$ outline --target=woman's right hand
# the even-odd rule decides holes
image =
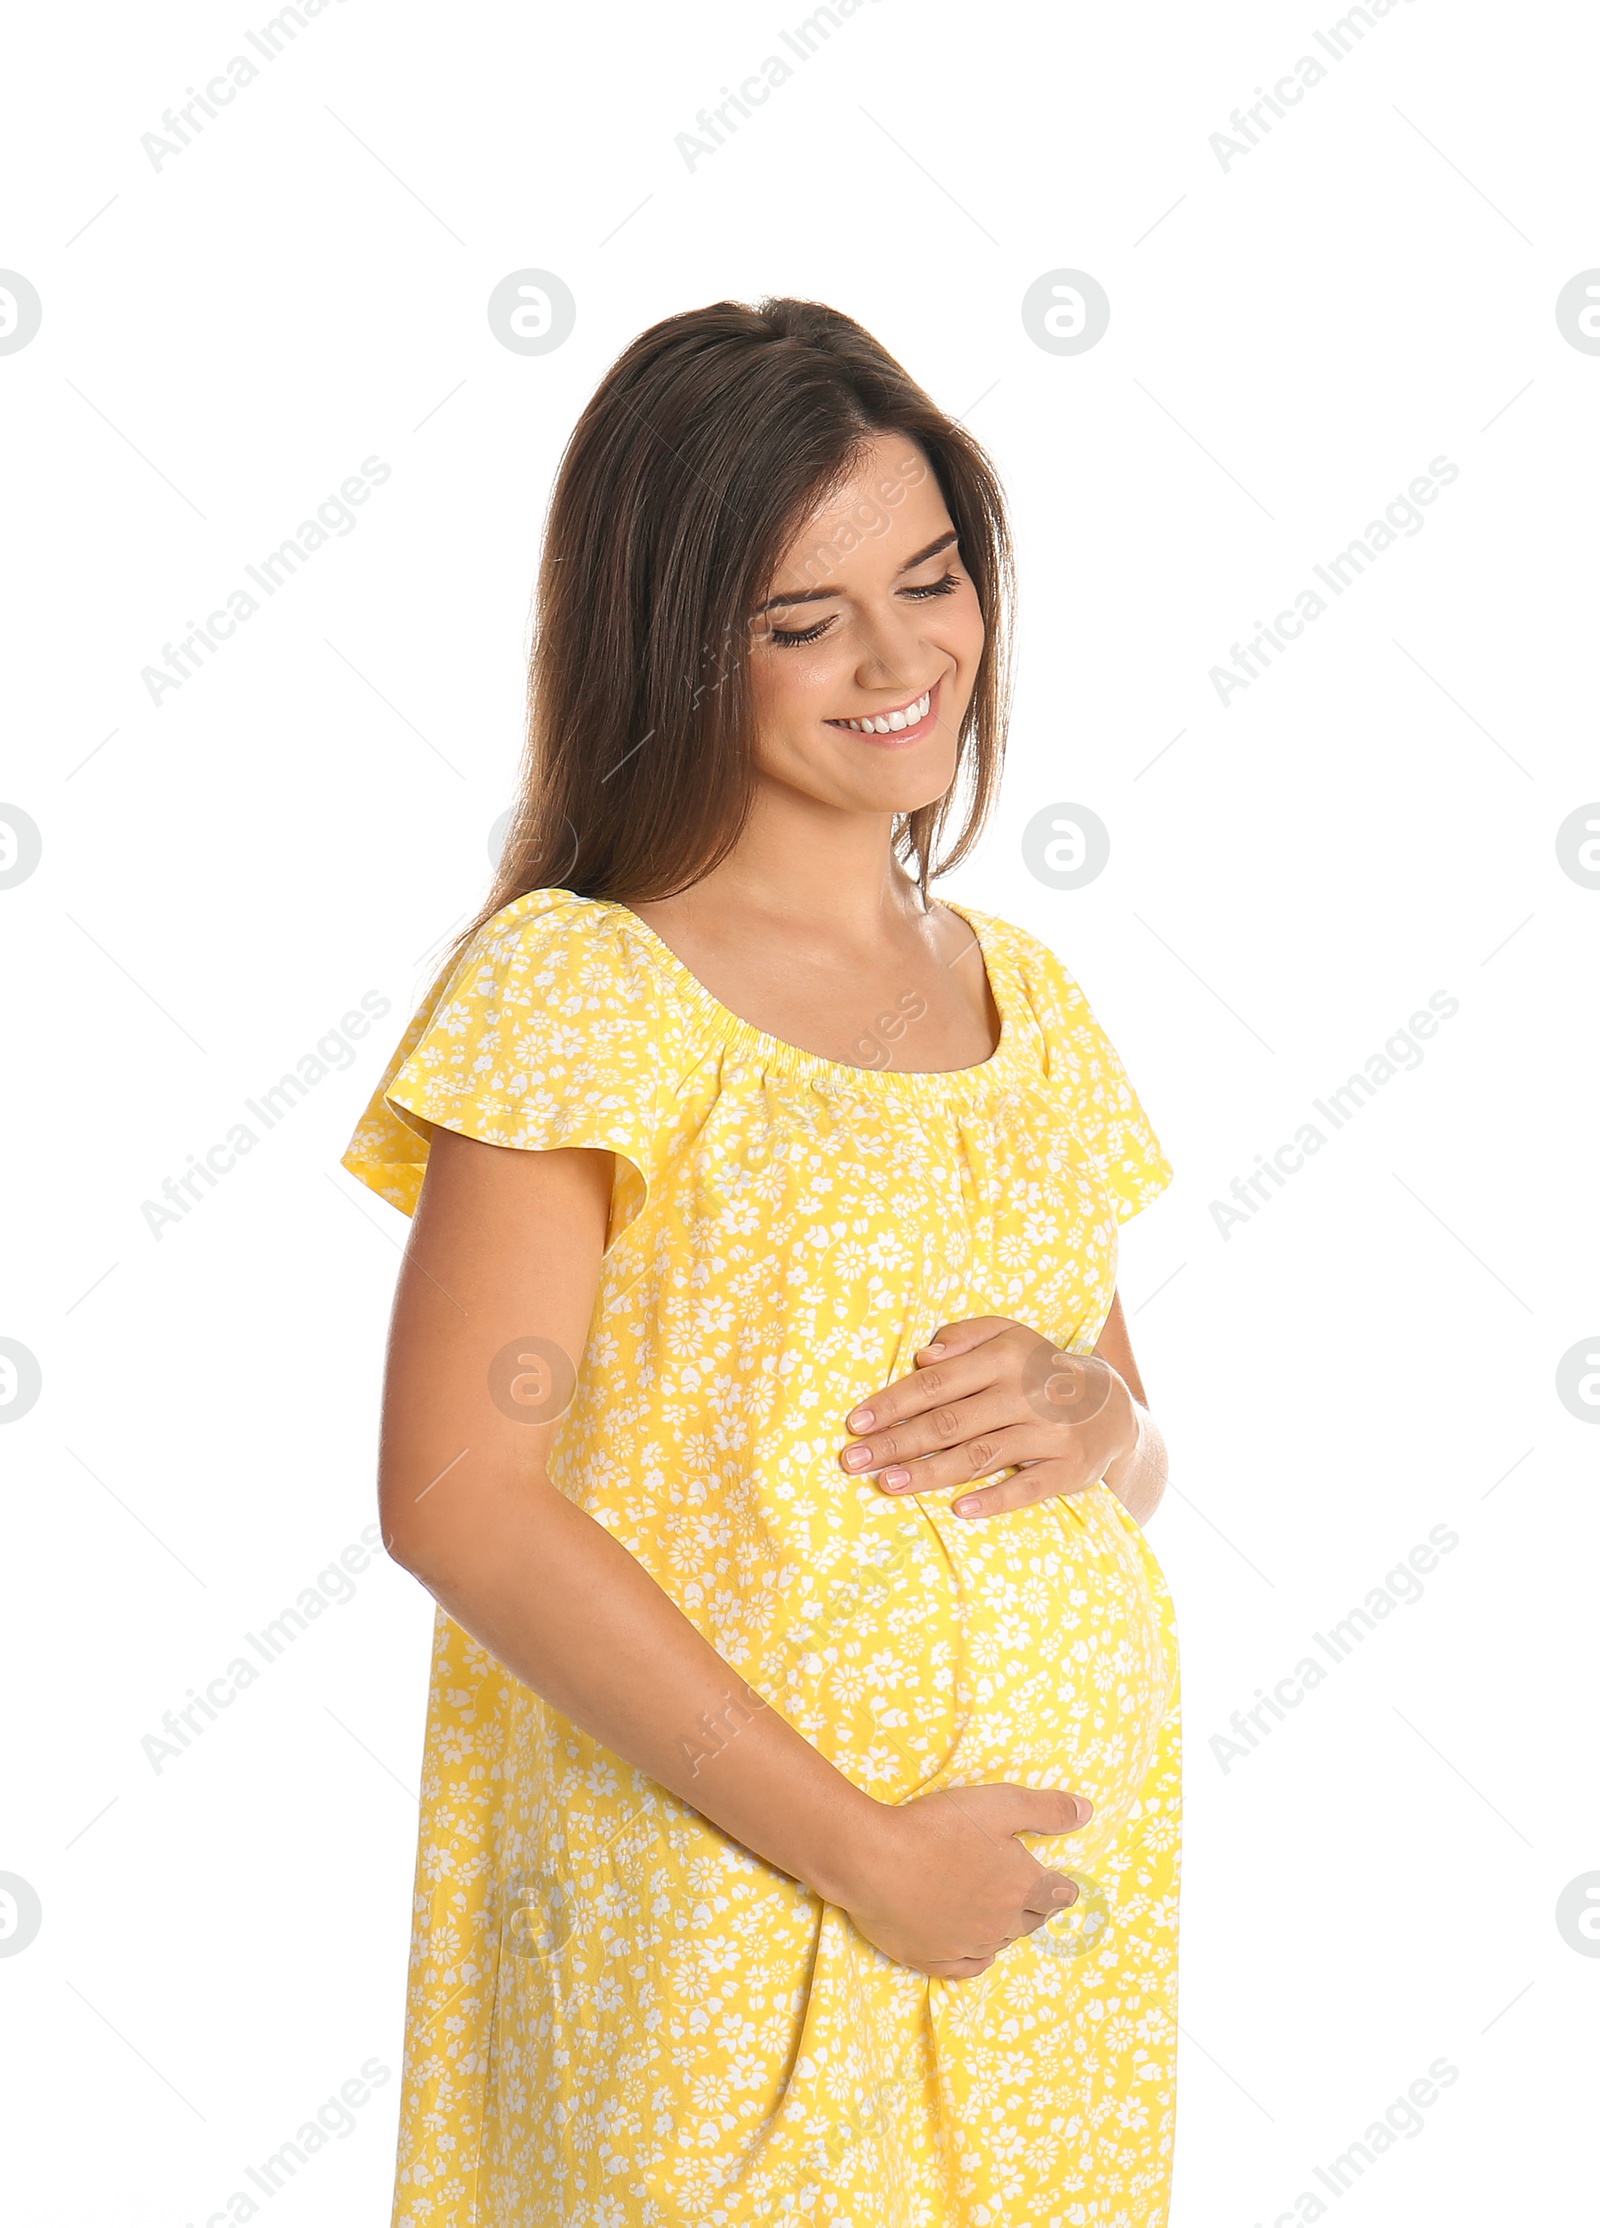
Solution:
[[[1058,1789],[1034,1790],[1004,1782],[937,1791],[898,1805],[883,1805],[845,1864],[843,1885],[834,1896],[860,1932],[897,1963],[949,1981],[985,1973],[1006,1944],[1038,1928],[1078,1899],[1076,1883],[1039,1863],[1015,1837],[1020,1832],[1056,1835],[1082,1828],[1093,1814],[1089,1799]]]

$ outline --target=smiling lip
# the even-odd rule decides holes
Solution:
[[[825,722],[838,730],[859,736],[862,741],[885,747],[895,747],[919,741],[932,732],[937,722],[940,683],[936,683],[919,696],[881,712],[860,715],[855,719],[836,719]]]

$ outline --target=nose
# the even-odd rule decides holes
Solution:
[[[869,689],[905,688],[913,692],[932,684],[949,661],[933,655],[923,635],[923,607],[899,605],[892,601],[863,613],[860,630],[861,651],[856,672],[857,685]]]

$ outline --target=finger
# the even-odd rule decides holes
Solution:
[[[977,1977],[989,1970],[994,1961],[992,1955],[944,1963],[931,1964],[925,1968],[931,1977],[958,1982]]]
[[[1068,1462],[1056,1459],[1033,1462],[1015,1475],[976,1492],[964,1495],[951,1504],[951,1513],[964,1519],[977,1519],[1036,1504],[1044,1500],[1081,1494],[1100,1480],[1081,1476]]]
[[[928,1455],[887,1463],[876,1472],[878,1485],[887,1493],[916,1494],[965,1485],[979,1479],[999,1479],[1002,1473],[1020,1465],[1038,1469],[1058,1454],[1058,1440],[1047,1427],[1030,1422],[987,1433]]]
[[[948,1449],[967,1437],[1012,1423],[1036,1420],[1024,1402],[1009,1394],[1006,1387],[987,1378],[967,1384],[942,1383],[936,1387],[915,1387],[913,1395],[897,1396],[891,1409],[886,1395],[877,1397],[877,1404],[852,1411],[846,1423],[859,1434],[839,1455],[844,1466],[856,1474],[870,1475],[887,1464],[924,1453]],[[870,1428],[855,1421],[870,1414],[874,1418]]]
[[[1026,1455],[1039,1458],[1061,1454],[1062,1434],[1031,1411],[1013,1387],[993,1384],[965,1400],[945,1401],[889,1427],[878,1427],[841,1450],[841,1465],[853,1475],[870,1476],[932,1456],[953,1455],[971,1446],[975,1453],[972,1466],[963,1471],[946,1465],[938,1481],[953,1485],[968,1477],[988,1475],[1023,1457],[1022,1451],[996,1455],[993,1460],[977,1460],[980,1451],[1017,1433],[1027,1434]]]
[[[845,1418],[849,1429],[860,1432],[926,1409],[935,1399],[952,1397],[991,1383],[1034,1350],[1053,1352],[1049,1340],[1010,1319],[991,1316],[941,1328],[934,1342],[917,1352],[915,1370],[871,1395]],[[1057,1418],[1031,1398],[1027,1405],[1053,1422]]]
[[[978,1832],[993,1849],[1021,1847],[1014,1837],[1024,1832],[1054,1837],[1079,1830],[1095,1815],[1091,1799],[1066,1789],[1031,1789],[1008,1783],[989,1782],[965,1787],[952,1787],[939,1791],[966,1827]],[[1020,1851],[1036,1869],[1038,1878],[1030,1878],[1030,1892],[1036,1892],[1047,1870],[1025,1847]],[[1055,1876],[1064,1885],[1073,1885],[1064,1875]]]
[[[1077,1830],[1093,1815],[1090,1800],[1065,1790],[1033,1790],[1001,1783],[982,1783],[973,1787],[952,1787],[939,1791],[967,1826],[978,1832],[993,1850],[1019,1847],[1014,1836],[1026,1832],[1054,1835]],[[1024,1848],[1022,1852],[1042,1873],[1046,1869]]]
[[[1092,1820],[1096,1809],[1091,1799],[1081,1792],[1059,1788],[1032,1789],[1007,1783],[998,1783],[995,1821],[1007,1834],[1030,1833],[1052,1836],[1077,1831]]]
[[[938,1327],[928,1345],[917,1350],[918,1356],[929,1355],[953,1359],[1005,1330],[1017,1327],[1012,1319],[994,1316],[958,1320]]]
[[[1060,1914],[1053,1912],[1044,1914],[1025,1913],[1020,1919],[1016,1930],[1008,1939],[1014,1941],[1025,1939],[1048,1923],[1049,1918]]]
[[[995,1381],[994,1357],[986,1358],[979,1352],[934,1361],[898,1379],[874,1393],[845,1417],[846,1427],[857,1434],[886,1427],[941,1403],[979,1391]]]
[[[1036,1915],[1039,1924],[1069,1909],[1079,1898],[1080,1892],[1076,1882],[1058,1871],[1041,1868],[1040,1878],[1033,1886],[1024,1908],[1025,1912]]]

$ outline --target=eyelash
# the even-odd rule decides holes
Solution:
[[[831,615],[807,630],[787,631],[774,627],[771,631],[772,642],[780,646],[803,646],[817,641],[833,623]],[[952,569],[934,583],[901,592],[919,601],[952,593],[960,583],[960,576]]]

